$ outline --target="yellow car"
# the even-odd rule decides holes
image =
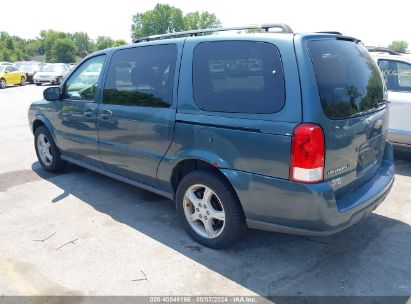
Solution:
[[[8,85],[12,85],[10,84],[16,85],[16,84],[24,86],[26,83],[27,76],[25,72],[22,70],[16,69],[15,67],[11,66],[0,66],[0,89],[4,89]]]

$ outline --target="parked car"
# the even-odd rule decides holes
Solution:
[[[3,61],[4,62],[0,62],[0,66],[9,66],[14,65],[12,63]]]
[[[34,74],[42,70],[41,69],[43,64],[39,62],[31,61],[22,61],[20,62],[16,62],[12,65],[18,69],[24,70],[25,71],[27,75],[27,79],[26,81],[30,83],[34,83],[33,78]]]
[[[380,48],[376,50],[370,50],[373,57],[378,64],[381,70],[388,90],[389,110],[389,120],[388,139],[396,145],[411,148],[411,124],[410,120],[411,114],[411,58],[405,55],[388,50]]]
[[[39,86],[45,83],[55,84],[59,85],[68,74],[70,71],[70,69],[67,64],[55,63],[49,63],[39,72],[36,73],[33,78],[34,83]]]
[[[22,70],[16,69],[15,67],[6,65],[8,66],[0,66],[0,89],[4,89],[8,85],[15,85],[17,84],[23,86],[26,84],[26,80],[27,78],[26,73]]]
[[[321,236],[336,233],[354,224],[372,212],[388,195],[394,180],[394,168],[392,146],[386,139],[388,124],[383,80],[377,66],[364,46],[357,39],[330,33],[294,34],[286,24],[262,26],[262,30],[278,26],[283,33],[254,33],[227,35],[201,35],[226,29],[201,30],[144,38],[131,45],[100,51],[90,55],[65,79],[60,87],[49,87],[44,92],[44,100],[31,104],[28,114],[38,160],[46,171],[62,170],[67,161],[175,200],[178,215],[184,228],[192,238],[203,245],[215,248],[226,246],[238,238],[247,227],[287,233]],[[91,66],[98,75],[92,83],[85,75]]]

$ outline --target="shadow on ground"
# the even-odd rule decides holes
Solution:
[[[70,164],[60,175],[46,173],[37,162],[32,165],[33,174],[45,179],[62,189],[64,193],[53,199],[51,203],[65,203],[61,200],[68,195],[73,195],[100,212],[107,214],[115,220],[127,225],[239,284],[262,296],[277,295],[402,295],[399,301],[405,304],[411,292],[411,227],[407,224],[381,215],[373,214],[353,227],[334,236],[325,238],[310,238],[258,231],[249,231],[242,240],[229,249],[218,251],[202,247],[192,241],[185,233],[179,224],[173,202],[153,194]],[[410,176],[411,167],[403,167],[402,174]],[[280,296],[275,302],[282,302]]]
[[[407,149],[396,147],[394,150],[396,175],[397,174],[411,177],[411,149]]]

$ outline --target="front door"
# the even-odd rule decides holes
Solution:
[[[88,59],[68,79],[63,86],[62,99],[56,102],[56,109],[55,114],[52,119],[52,123],[55,127],[58,145],[64,155],[98,167],[102,167],[98,150],[98,137],[96,121],[98,106],[97,97],[100,86],[100,75],[105,59],[105,54]]]
[[[178,48],[173,44],[165,44],[163,45],[146,46],[124,49],[115,51],[109,65],[103,91],[102,101],[98,111],[99,146],[105,169],[109,171],[154,187],[158,186],[156,174],[159,162],[166,153],[171,143],[173,137],[176,107],[173,101],[173,93],[175,85],[175,71]]]
[[[6,75],[6,83],[9,84],[16,84],[20,83],[20,74],[16,71],[18,71],[17,69],[11,66],[8,66],[6,69],[7,74]]]
[[[378,63],[381,69],[387,85],[389,105],[389,124],[390,140],[397,143],[407,144],[411,145],[411,125],[410,121],[411,113],[411,63],[401,61],[380,59]]]

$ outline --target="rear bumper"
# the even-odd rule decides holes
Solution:
[[[329,182],[317,184],[301,184],[279,179],[231,170],[222,170],[234,187],[238,195],[244,210],[248,227],[258,229],[302,235],[323,236],[334,234],[351,226],[365,217],[381,204],[390,191],[394,181],[394,169],[392,145],[387,142],[384,157],[380,167],[372,179],[354,191],[344,196],[337,201],[334,196],[334,192]]]
[[[387,139],[394,144],[399,145],[410,146],[411,148],[411,133],[410,131],[406,131],[393,129],[389,129],[388,132]]]

